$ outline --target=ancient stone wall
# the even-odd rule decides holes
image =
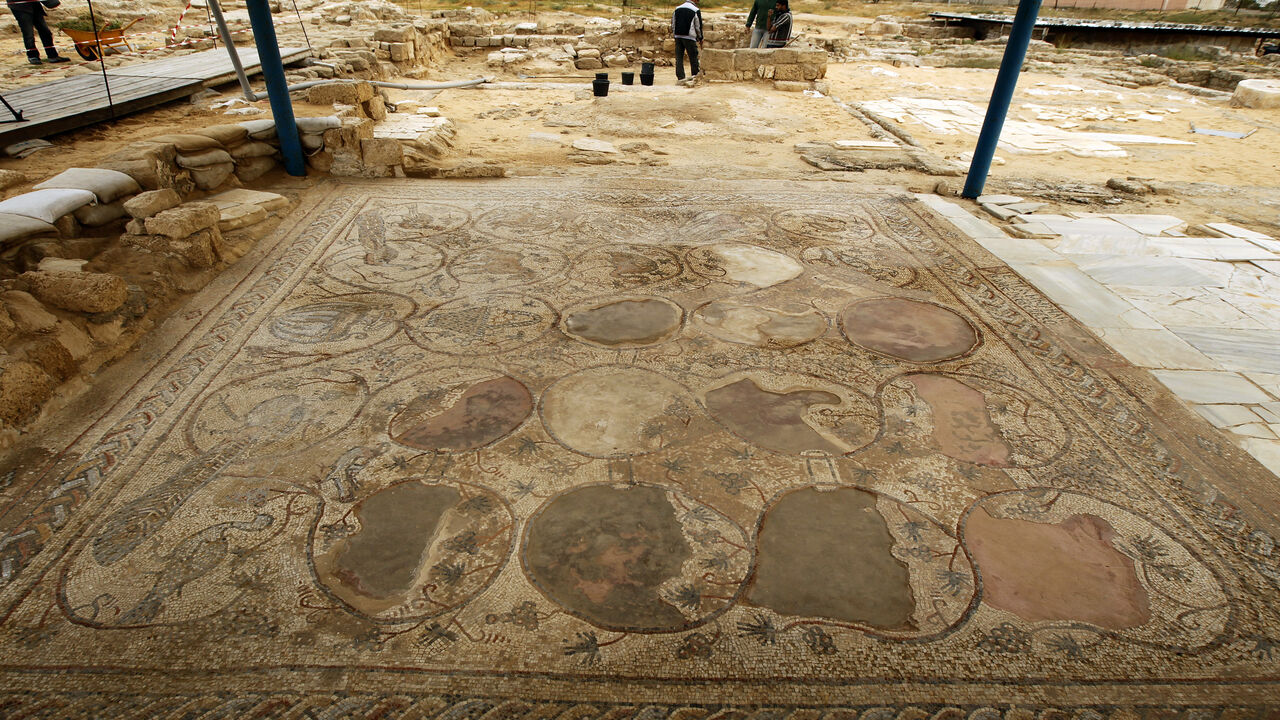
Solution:
[[[821,79],[825,76],[827,64],[827,52],[823,49],[804,46],[772,49],[760,49],[740,48],[729,50],[708,49],[703,52],[701,58],[702,69],[709,80],[733,80],[740,81],[767,80],[791,82],[809,82]]]

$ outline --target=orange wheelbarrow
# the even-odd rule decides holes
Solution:
[[[62,28],[61,31],[73,40],[77,54],[84,59],[90,61],[98,60],[107,50],[121,52],[134,50],[124,37],[125,31],[144,18],[140,17],[123,27],[112,29],[99,29],[96,34],[90,30],[81,30]]]

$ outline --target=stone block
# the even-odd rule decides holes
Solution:
[[[774,65],[774,70],[773,79],[781,81],[802,81],[806,79],[801,66],[793,64]]]
[[[210,203],[192,202],[159,213],[146,219],[145,226],[148,234],[161,235],[175,239],[186,238],[201,230],[216,226],[220,218],[220,213],[216,205]]]
[[[288,207],[290,203],[289,199],[285,196],[270,192],[242,188],[228,191],[209,197],[207,201],[217,206],[221,209],[236,204],[257,205],[268,211],[278,210]]]
[[[155,254],[178,258],[192,268],[206,268],[214,266],[218,259],[218,249],[222,244],[221,234],[216,225],[204,229],[184,238],[176,239],[158,235],[138,235],[128,234],[121,236],[120,240],[123,245],[134,247]]]
[[[181,198],[177,192],[172,189],[165,188],[141,193],[123,203],[124,210],[133,218],[144,219],[166,210],[176,207],[181,204]]]
[[[401,62],[410,61],[415,58],[415,51],[413,43],[392,43],[389,48],[390,58],[393,62]]]
[[[360,141],[366,138],[373,138],[374,122],[366,118],[344,118],[342,126],[334,129],[326,130],[323,136],[326,149],[332,152],[342,149],[348,149],[355,150],[359,149]]]
[[[601,56],[601,51],[597,48],[582,48],[577,51],[577,56],[579,59],[586,58],[590,58],[599,59]]]
[[[807,82],[795,81],[778,80],[773,83],[774,89],[786,92],[802,92],[811,89],[811,84]]]
[[[757,68],[762,64],[767,64],[767,60],[770,56],[768,50],[745,48],[738,48],[733,51],[734,64],[732,68],[736,71],[742,71],[749,72],[754,74]]]
[[[218,260],[222,243],[221,231],[215,226],[200,231],[182,240],[172,242],[172,249],[193,268],[203,268],[212,267]]]
[[[256,224],[267,219],[268,214],[265,209],[257,205],[236,204],[221,209],[221,215],[218,227],[221,232],[233,230]]]
[[[364,167],[361,151],[353,149],[340,149],[333,152],[333,159],[329,171],[331,175],[339,177],[359,177]]]
[[[731,50],[722,50],[706,49],[701,53],[699,58],[701,69],[710,72],[721,72],[732,71],[734,66],[734,52]]]
[[[369,100],[374,96],[374,90],[372,85],[366,82],[338,82],[329,84],[316,86],[308,89],[307,101],[312,104],[328,105],[337,104],[356,105]]]
[[[604,66],[600,59],[596,58],[580,58],[575,61],[575,68],[583,70],[593,70],[600,69]]]
[[[801,75],[803,79],[811,81],[820,79],[824,77],[826,68],[825,64],[821,65],[808,63],[802,63],[797,66],[801,69]]]
[[[399,165],[403,163],[403,151],[399,141],[391,138],[369,138],[361,141],[362,161],[367,166],[386,166]]]
[[[24,424],[35,416],[43,404],[49,397],[56,382],[38,366],[30,362],[16,360],[10,357],[0,358],[0,422],[15,427]]]
[[[770,55],[770,62],[776,65],[799,63],[799,54],[797,50],[792,48],[777,48],[765,51]]]
[[[0,300],[19,334],[30,335],[47,333],[54,330],[58,322],[57,317],[51,313],[31,294],[23,291],[10,290],[0,293]]]
[[[802,63],[809,63],[826,65],[828,60],[828,54],[825,50],[818,48],[794,48],[793,50],[797,56],[797,62]]]
[[[414,39],[415,33],[413,26],[409,25],[403,26],[394,26],[387,28],[381,28],[375,31],[373,35],[373,39],[378,42],[395,43],[412,43]]]
[[[23,273],[20,277],[28,286],[32,295],[45,304],[73,312],[96,313],[114,311],[124,304],[128,296],[127,285],[123,278],[105,273],[79,272],[46,272],[38,271]]]

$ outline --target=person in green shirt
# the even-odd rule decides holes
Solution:
[[[753,5],[746,22],[746,28],[753,30],[749,47],[753,48],[764,47],[764,41],[768,31],[770,13],[775,9],[775,0],[753,0]]]

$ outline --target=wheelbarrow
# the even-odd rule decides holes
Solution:
[[[77,54],[84,59],[90,61],[96,61],[105,53],[104,49],[119,52],[134,50],[124,37],[126,31],[144,18],[140,17],[120,28],[98,30],[96,34],[91,30],[81,30],[62,28],[61,31],[73,40]]]

